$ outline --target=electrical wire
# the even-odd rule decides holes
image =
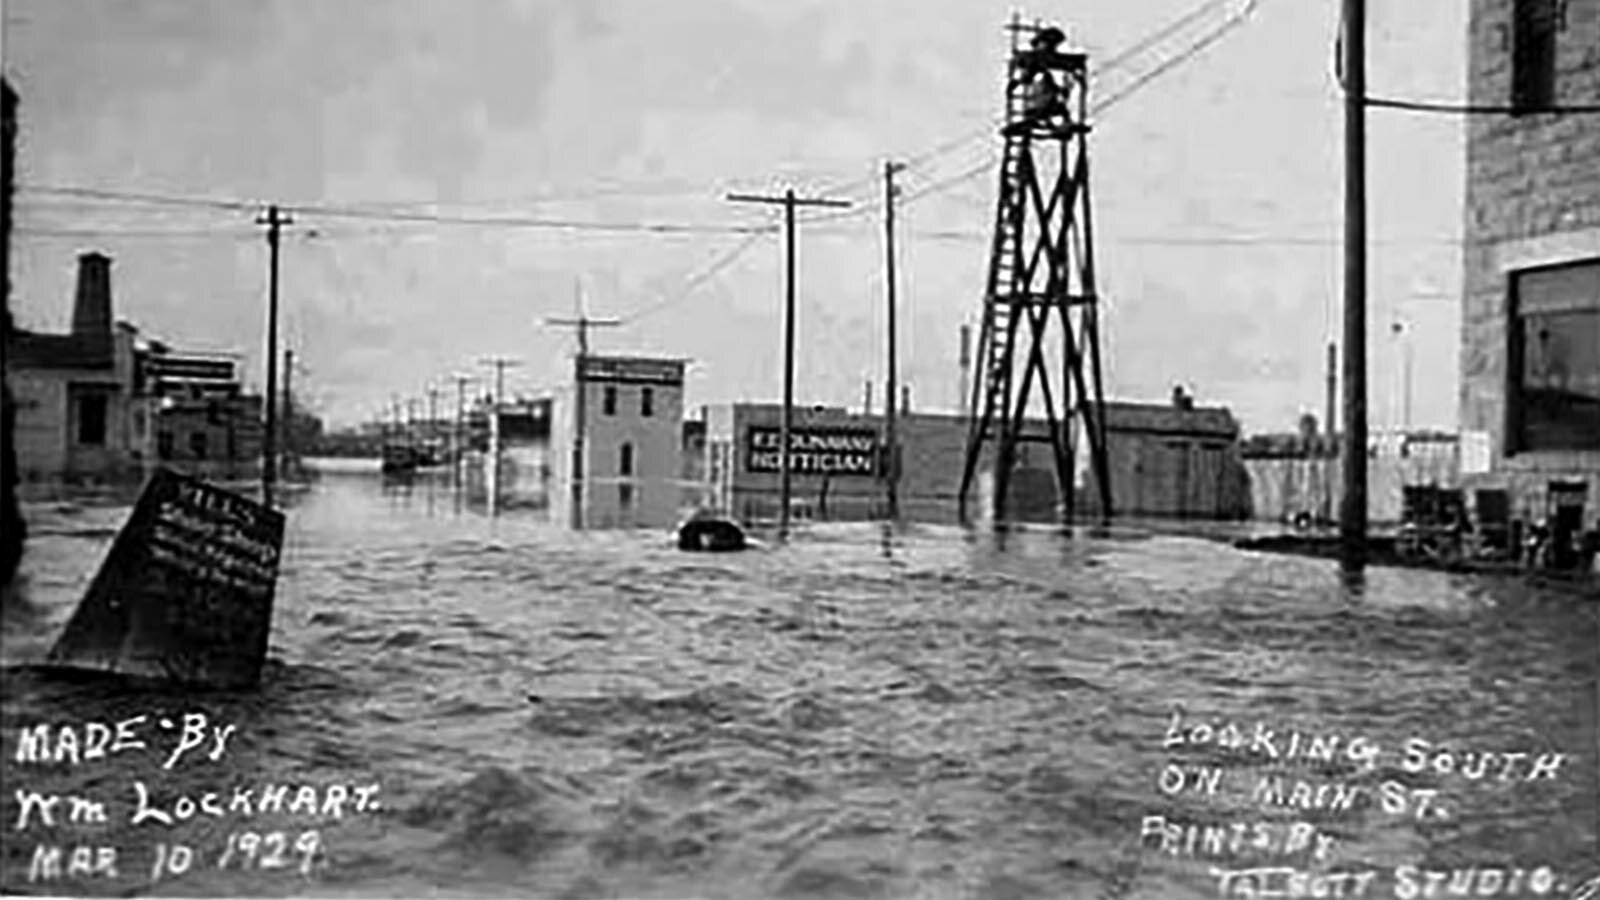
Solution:
[[[1156,78],[1189,61],[1214,45],[1242,23],[1256,5],[1255,0],[1250,0],[1245,5],[1243,11],[1211,33],[1122,89],[1095,103],[1091,108],[1091,115],[1100,115]],[[992,155],[982,163],[926,186],[903,199],[902,205],[908,205],[922,198],[939,193],[991,170],[999,161],[997,156]],[[1198,15],[1202,10],[1197,10],[1189,15]],[[1213,4],[1207,4],[1204,8],[1209,9]]]
[[[1364,106],[1418,112],[1466,115],[1506,115],[1510,114],[1537,115],[1595,114],[1600,113],[1600,104],[1567,105],[1542,108],[1529,108],[1507,105],[1454,104],[1441,102],[1369,97],[1363,100]]]
[[[686,224],[682,223],[615,222],[519,216],[482,216],[411,213],[314,204],[294,205],[284,204],[285,211],[315,216],[424,224],[549,229],[604,232],[636,232],[674,234],[747,234],[761,231],[765,227]],[[222,209],[238,212],[256,211],[263,205],[239,200],[67,187],[19,185],[24,192],[98,199],[110,201]]]
[[[721,256],[700,272],[692,277],[671,296],[658,302],[637,310],[623,317],[624,324],[633,324],[643,318],[670,307],[688,298],[694,290],[707,282],[736,261],[762,238],[769,234],[777,232],[775,227],[751,234],[727,253]]]

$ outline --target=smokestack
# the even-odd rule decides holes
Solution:
[[[900,412],[902,416],[909,414],[910,410],[911,386],[908,384],[902,386],[901,392],[902,398]]]
[[[110,258],[100,253],[91,252],[80,255],[77,289],[72,321],[72,335],[103,340],[109,347],[112,331],[110,265]]]

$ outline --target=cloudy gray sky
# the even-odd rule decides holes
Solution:
[[[950,179],[978,168],[999,146],[981,127],[998,113],[1010,3],[972,0],[7,0],[3,66],[23,95],[16,312],[29,327],[65,327],[77,253],[95,248],[114,256],[117,314],[180,346],[239,349],[259,374],[266,275],[266,247],[248,212],[175,205],[112,203],[28,190],[71,187],[459,217],[517,216],[590,222],[740,226],[773,221],[774,210],[725,203],[725,192],[796,189],[859,200],[863,214],[805,228],[801,243],[800,400],[858,404],[866,377],[882,377],[881,166],[885,156],[919,161],[901,177],[907,193],[945,186],[903,208],[904,359],[918,406],[954,405],[958,324],[980,312],[995,178]],[[1330,69],[1337,0],[1261,0],[1245,26],[1101,113],[1094,137],[1097,258],[1107,305],[1108,391],[1121,399],[1164,399],[1175,380],[1234,410],[1252,431],[1290,428],[1300,410],[1321,410],[1323,347],[1339,314],[1340,108]],[[746,240],[735,233],[660,234],[388,221],[301,211],[283,249],[284,332],[324,413],[351,421],[493,353],[522,358],[511,383],[532,392],[565,369],[573,337],[541,322],[570,312],[580,278],[592,313],[636,318],[595,338],[599,350],[671,353],[696,359],[690,404],[777,397],[781,386],[781,245],[762,237],[690,291],[691,279]],[[1454,426],[1463,136],[1459,119],[1372,112],[1372,397],[1378,427],[1397,416],[1395,316],[1412,325],[1415,423]],[[1441,99],[1462,97],[1466,22],[1462,3],[1372,0],[1369,77],[1375,94]],[[1200,5],[1200,0],[1082,0],[1027,8],[1025,14],[1061,18],[1079,45],[1104,62]],[[1128,84],[1225,17],[1220,5],[1202,22],[1099,78],[1102,97]]]

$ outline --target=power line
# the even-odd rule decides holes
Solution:
[[[1129,85],[1094,104],[1091,110],[1091,115],[1099,115],[1155,79],[1197,56],[1242,24],[1260,0],[1245,0],[1242,10],[1218,29],[1137,79]],[[992,153],[984,162],[927,186],[906,197],[903,202],[908,205],[921,198],[935,194],[991,170],[998,160]],[[1170,25],[1164,31],[1174,31],[1215,4],[1207,4]],[[1119,59],[1133,55],[1131,51],[1117,55]]]
[[[581,231],[692,234],[748,234],[762,230],[757,226],[734,226],[628,221],[613,222],[522,216],[476,216],[384,211],[315,204],[285,204],[280,207],[303,215],[423,224],[518,228],[545,228]],[[110,201],[221,209],[233,211],[254,211],[259,205],[240,200],[159,194],[127,191],[53,186],[24,186],[22,190],[36,193],[72,196]]]
[[[1445,102],[1366,97],[1363,102],[1365,106],[1406,111],[1464,115],[1540,115],[1591,114],[1600,113],[1600,104],[1588,104],[1557,106],[1542,108],[1529,108],[1507,105],[1455,104]]]
[[[764,236],[776,232],[775,227],[750,235],[727,253],[717,259],[700,272],[693,276],[671,296],[656,303],[640,309],[624,317],[624,324],[631,324],[641,319],[681,302],[689,297],[695,289],[704,284],[735,262]]]

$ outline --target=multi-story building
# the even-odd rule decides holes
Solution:
[[[1600,116],[1591,112],[1600,102],[1600,3],[1595,0],[1473,0],[1468,60],[1471,105],[1499,109],[1472,116],[1468,123],[1460,409],[1463,475],[1469,486],[1509,490],[1512,515],[1532,521],[1551,515],[1558,496],[1585,500],[1588,520],[1600,506]],[[1589,114],[1561,111],[1574,105],[1590,108]]]
[[[235,359],[216,354],[175,353],[159,342],[151,342],[138,352],[135,395],[148,401],[152,448],[148,455],[160,464],[202,477],[232,479],[255,477],[259,474],[263,449],[262,398],[242,393]]]
[[[568,521],[585,528],[671,527],[680,518],[683,502],[682,463],[685,360],[643,357],[591,355],[579,358],[573,384],[563,389],[556,405],[550,463],[556,487],[551,507],[559,521]],[[582,407],[581,458],[575,459],[573,437],[578,433],[579,403]],[[574,501],[573,478],[576,461],[581,499]]]

